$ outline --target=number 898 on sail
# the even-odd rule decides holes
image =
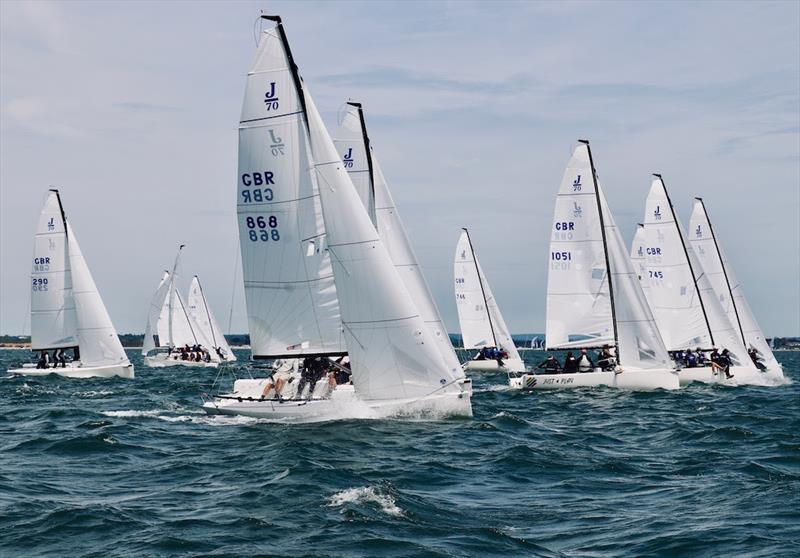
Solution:
[[[276,215],[272,215],[267,218],[264,216],[258,216],[256,217],[248,216],[245,221],[248,229],[248,234],[251,241],[276,241],[280,240],[280,234],[277,228],[278,222]]]

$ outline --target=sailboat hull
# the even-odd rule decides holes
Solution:
[[[686,368],[679,370],[680,384],[684,386],[694,382],[732,386],[747,385],[758,385],[765,386],[776,385],[786,382],[781,369],[776,370],[772,368],[763,371],[751,366],[734,366],[729,370],[733,377],[727,379],[724,373],[713,371],[711,367],[693,368]]]
[[[98,366],[73,366],[71,362],[65,367],[41,369],[37,369],[35,365],[23,366],[23,368],[8,370],[8,373],[13,375],[36,376],[46,376],[52,374],[70,378],[104,378],[119,377],[127,379],[134,379],[134,368],[132,364],[122,365]]]
[[[177,360],[158,355],[155,356],[148,356],[144,358],[146,366],[153,368],[180,366],[199,368],[217,368],[220,364],[216,362],[200,362],[184,360]]]
[[[509,378],[509,384],[512,389],[539,390],[551,390],[606,386],[614,388],[636,390],[676,389],[680,387],[678,374],[674,370],[664,369],[647,370],[600,371],[570,374],[526,374]]]
[[[276,400],[253,397],[231,395],[215,397],[204,402],[202,408],[208,415],[232,415],[275,420],[289,420],[301,422],[398,417],[426,418],[465,417],[472,417],[470,384],[467,379],[461,392],[450,391],[421,398],[384,401],[364,401],[357,396],[352,385],[340,385],[326,398]]]
[[[503,366],[501,366],[494,360],[471,360],[466,363],[464,367],[465,370],[481,372],[525,372],[526,370],[524,362],[520,359],[503,359]]]

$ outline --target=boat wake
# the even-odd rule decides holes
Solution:
[[[394,497],[389,494],[383,493],[380,489],[368,486],[347,489],[336,493],[329,499],[329,507],[346,507],[351,504],[371,506],[377,505],[382,513],[395,517],[405,517],[404,511],[396,504]]]

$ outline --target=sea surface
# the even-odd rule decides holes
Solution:
[[[793,383],[778,387],[718,387],[698,385],[674,392],[633,393],[605,389],[540,393],[509,392],[503,374],[475,375],[474,418],[437,421],[357,420],[291,425],[244,418],[212,418],[201,413],[199,393],[208,391],[218,372],[210,369],[147,369],[136,351],[128,352],[137,369],[135,381],[5,377],[4,371],[27,360],[27,351],[0,350],[0,556],[64,557],[171,556],[411,557],[570,556],[800,556],[800,353],[777,353]],[[238,373],[245,373],[247,351],[239,351]],[[530,362],[542,359],[542,352],[524,352]]]

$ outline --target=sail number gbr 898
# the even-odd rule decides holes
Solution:
[[[247,216],[245,221],[248,231],[248,236],[251,241],[280,241],[280,234],[278,228],[278,221],[277,216],[272,215],[268,217],[262,216]]]

